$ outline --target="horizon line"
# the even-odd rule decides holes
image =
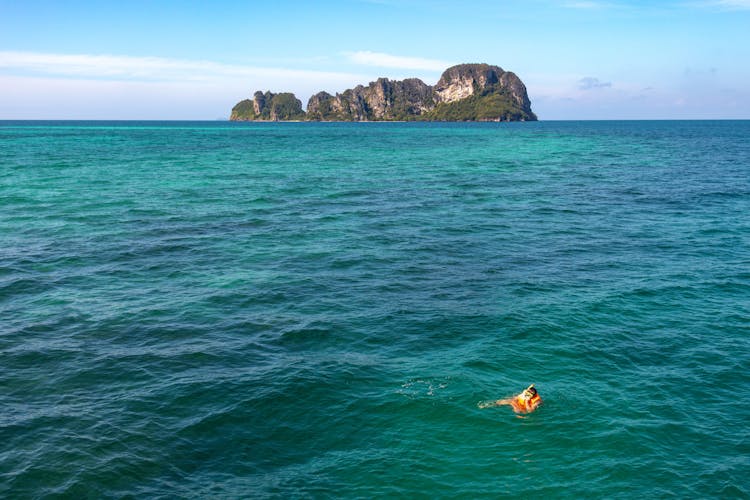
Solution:
[[[208,119],[204,118],[188,119],[152,119],[135,119],[131,118],[125,119],[112,118],[104,119],[99,118],[93,119],[79,118],[75,119],[45,118],[0,118],[0,123],[7,122],[203,122],[214,123],[218,122],[237,123],[257,123],[261,124],[280,123],[402,123],[460,123],[464,124],[479,123],[519,123],[562,122],[581,122],[648,121],[750,121],[750,117],[745,118],[599,118],[595,119],[585,118],[541,119],[532,121],[447,121],[435,120],[431,121],[389,120],[368,120],[354,121],[342,120],[338,121],[316,120],[232,120],[225,118]]]

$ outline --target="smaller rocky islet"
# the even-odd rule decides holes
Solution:
[[[417,78],[409,78],[401,81],[380,78],[366,86],[360,85],[333,95],[326,92],[320,92],[310,97],[306,112],[302,107],[302,102],[292,93],[255,92],[253,98],[240,101],[232,108],[230,121],[536,121],[525,86],[518,76],[497,66],[485,64],[461,64],[446,69],[434,87]]]

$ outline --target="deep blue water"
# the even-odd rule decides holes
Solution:
[[[13,498],[70,497],[422,497],[750,497],[750,121],[684,122],[553,122],[493,124],[322,123],[238,124],[222,122],[0,122],[0,496]],[[479,410],[476,403],[517,393],[533,381],[545,402],[539,410],[520,419],[506,407]]]

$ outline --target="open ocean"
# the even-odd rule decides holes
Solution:
[[[554,122],[489,124],[141,122],[0,122],[0,498],[260,498],[393,497],[750,498],[750,121]],[[535,382],[545,405],[520,419],[508,407],[478,409],[477,402],[515,394]]]

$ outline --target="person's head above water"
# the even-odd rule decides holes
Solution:
[[[526,399],[530,399],[537,395],[537,391],[533,384],[530,385],[530,386],[523,391],[521,395]]]

